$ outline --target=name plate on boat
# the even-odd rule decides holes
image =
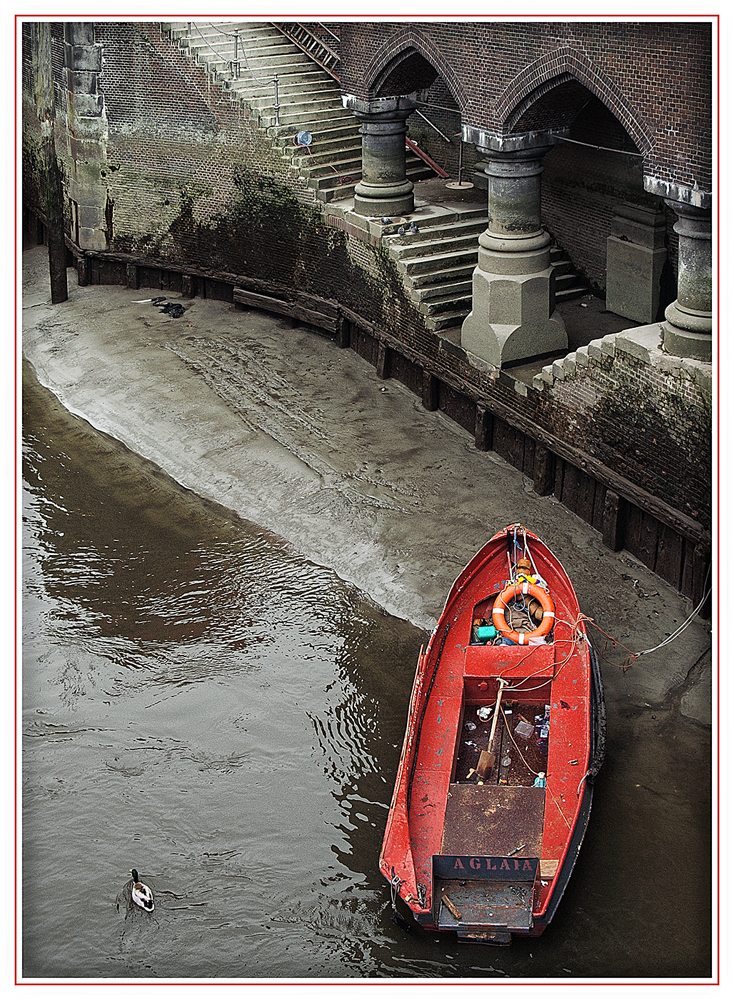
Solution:
[[[433,855],[433,876],[443,879],[465,880],[534,881],[540,859],[533,857],[505,857],[449,855]]]

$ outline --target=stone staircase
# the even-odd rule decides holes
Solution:
[[[487,229],[488,219],[486,211],[474,209],[445,214],[421,222],[417,233],[392,233],[383,237],[383,242],[396,265],[411,299],[426,318],[427,329],[445,334],[460,327],[472,308],[472,275],[478,261],[478,238]],[[567,301],[588,293],[589,288],[575,272],[571,262],[560,248],[554,245],[551,249],[551,265],[555,270],[556,302]]]
[[[350,198],[361,175],[362,145],[358,119],[342,106],[339,82],[272,24],[264,22],[230,22],[211,24],[200,22],[167,22],[167,27],[173,39],[199,64],[205,66],[214,81],[257,116],[259,125],[279,149],[284,160],[305,179],[319,201],[326,202]],[[406,154],[406,176],[414,182],[432,176],[433,172],[418,156]],[[299,134],[307,134],[301,142],[296,139]]]
[[[205,66],[212,79],[255,114],[261,127],[297,176],[304,177],[316,200],[329,204],[350,200],[361,175],[362,145],[358,119],[342,106],[339,81],[271,23],[224,21],[213,24],[181,22],[166,23],[172,37],[199,64]],[[399,234],[397,225],[384,227],[381,240],[395,262],[411,300],[424,316],[427,328],[456,341],[462,324],[472,307],[472,275],[478,259],[478,237],[487,228],[487,208],[456,208],[416,214],[419,232]],[[570,261],[555,247],[550,261],[556,269],[556,295],[558,302],[587,293],[588,289],[575,275]],[[406,176],[415,183],[435,174],[418,156],[406,150]],[[311,142],[296,139],[299,133],[308,133]],[[275,77],[277,73],[277,110],[275,106]]]

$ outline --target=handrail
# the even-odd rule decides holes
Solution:
[[[338,42],[340,42],[340,37],[332,31],[328,27],[324,22],[317,22],[322,29]]]
[[[441,167],[412,140],[406,136],[405,140],[405,144],[430,167],[435,171],[438,176],[446,180],[450,175]]]
[[[340,64],[340,56],[303,24],[298,22],[272,22],[273,26],[298,47],[321,68],[340,83],[340,76],[333,67]]]
[[[239,29],[235,28],[233,32],[229,32],[209,22],[209,26],[220,35],[233,38],[233,59],[228,62],[231,79],[239,79],[240,75],[239,40]],[[275,112],[275,126],[280,127],[279,114],[280,109],[278,87],[278,74],[266,78],[258,77],[249,65],[245,48],[242,46],[242,53],[247,71],[257,83],[272,83],[274,87],[274,101],[273,108]],[[187,32],[190,37],[194,26],[198,35],[215,56],[221,56],[201,32],[198,25],[190,21],[187,24]]]

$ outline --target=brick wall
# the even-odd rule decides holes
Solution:
[[[360,23],[344,22],[341,41],[343,90],[366,99],[383,67],[401,51],[410,48],[424,55],[446,80],[462,110],[464,124],[500,134],[505,132],[514,112],[541,87],[569,73],[617,117],[640,150],[646,153],[646,171],[669,182],[711,190],[711,25],[703,22],[490,22]]]

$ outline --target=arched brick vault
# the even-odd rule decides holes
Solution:
[[[369,84],[370,97],[376,97],[385,81],[401,62],[416,52],[435,68],[443,79],[459,108],[463,110],[467,102],[467,96],[452,67],[434,41],[412,25],[408,25],[395,32],[387,44],[376,52],[366,69],[365,77]]]
[[[573,79],[579,82],[605,105],[621,123],[641,153],[647,153],[653,148],[653,140],[616,87],[590,65],[581,52],[566,45],[546,54],[524,68],[498,97],[496,108],[496,119],[501,125],[504,134],[514,132],[514,127],[533,104],[556,87]]]

